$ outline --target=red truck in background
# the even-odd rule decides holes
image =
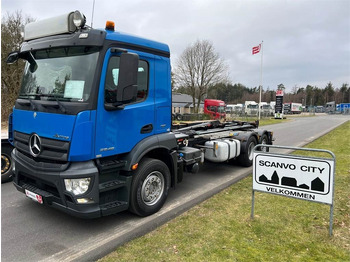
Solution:
[[[225,102],[220,100],[209,99],[205,99],[204,102],[204,113],[210,115],[211,117],[211,119],[216,119],[225,118],[226,116],[225,108],[226,108]]]

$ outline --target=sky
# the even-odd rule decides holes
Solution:
[[[92,21],[93,0],[1,0],[1,11],[2,17],[17,10],[21,10],[23,15],[40,20],[80,9],[85,15],[90,26],[93,21],[93,28],[104,28],[106,20],[113,20],[116,24],[116,30],[147,38],[168,44],[171,51],[172,68],[176,67],[177,60],[185,49],[198,40],[209,40],[228,66],[229,74],[229,80],[233,83],[241,83],[248,87],[255,87],[260,85],[262,63],[262,84],[265,89],[276,90],[278,84],[283,84],[289,92],[296,87],[304,87],[309,84],[323,89],[330,81],[336,89],[344,83],[350,83],[350,0],[191,0],[95,0],[94,12]],[[252,55],[252,48],[263,42],[263,47],[259,54]]]

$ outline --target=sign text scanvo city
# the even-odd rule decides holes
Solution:
[[[253,190],[255,190],[302,199],[312,201],[333,205],[333,174],[334,160],[328,159],[311,158],[289,155],[283,155],[265,154],[262,152],[254,152],[254,159],[253,182]]]

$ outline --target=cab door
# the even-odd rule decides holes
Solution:
[[[107,103],[111,104],[115,98],[114,93],[115,95],[118,85],[120,54],[113,54],[110,49],[106,54],[102,70],[96,116],[96,130],[95,157],[97,158],[130,152],[133,147],[139,142],[145,138],[154,134],[155,109],[154,102],[154,78],[153,74],[154,66],[154,59],[153,55],[140,52],[129,51],[139,55],[138,80],[137,96],[136,101],[124,105],[113,110],[106,110],[105,105]]]

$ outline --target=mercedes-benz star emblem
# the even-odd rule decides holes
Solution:
[[[41,142],[40,137],[36,134],[35,133],[30,137],[29,142],[29,150],[32,156],[37,157],[41,152]]]

